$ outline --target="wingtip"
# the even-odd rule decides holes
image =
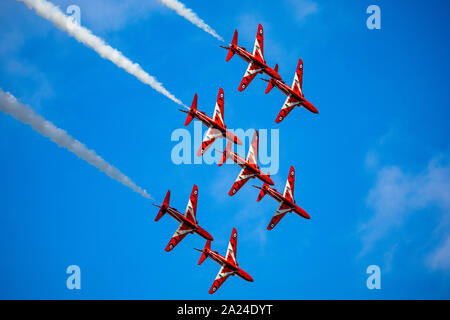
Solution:
[[[196,155],[198,157],[202,157],[205,151],[204,149],[199,149]]]

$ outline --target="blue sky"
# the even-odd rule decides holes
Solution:
[[[271,232],[264,230],[278,205],[270,197],[257,204],[257,191],[248,185],[232,198],[226,194],[240,170],[236,166],[176,165],[171,162],[172,131],[183,126],[185,115],[180,113],[177,105],[58,29],[17,1],[2,1],[0,13],[0,87],[9,92],[92,149],[161,201],[169,188],[172,193],[171,204],[184,211],[193,183],[199,186],[198,220],[215,238],[212,248],[224,254],[232,227],[236,227],[239,234],[237,257],[240,264],[255,280],[253,284],[236,277],[230,278],[213,297],[207,293],[220,267],[210,260],[197,267],[198,253],[191,248],[203,246],[203,239],[189,235],[171,254],[163,251],[178,224],[168,216],[155,223],[156,210],[151,203],[9,116],[0,113],[0,268],[1,298],[226,299],[384,299],[450,298],[450,156],[448,124],[449,44],[444,40],[450,24],[448,1],[259,1],[256,7],[253,1],[184,2],[229,43],[235,28],[239,29],[239,43],[251,50],[258,22],[263,24],[265,32],[265,57],[270,66],[279,63],[279,72],[289,85],[300,56],[304,61],[304,93],[320,112],[317,116],[297,108],[279,126],[273,121],[286,98],[276,90],[265,96],[265,83],[257,79],[242,93],[236,91],[247,66],[238,56],[225,63],[226,52],[218,47],[219,41],[155,1],[53,1],[63,9],[72,3],[81,6],[81,24],[138,63],[187,105],[198,92],[201,109],[212,115],[219,86],[225,90],[225,120],[229,127],[267,129],[280,128],[280,171],[273,176],[277,189],[282,190],[291,164],[296,168],[295,199],[313,218],[308,221],[290,214]],[[382,30],[366,29],[366,8],[373,3],[381,6]],[[81,266],[81,291],[66,289],[66,267],[73,264]],[[370,265],[381,266],[381,290],[366,289],[366,268]]]

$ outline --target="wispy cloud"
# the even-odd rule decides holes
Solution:
[[[442,244],[431,253],[429,255],[427,258],[427,264],[434,270],[439,270],[450,271],[450,235],[448,235],[444,240]]]
[[[65,148],[101,171],[113,179],[119,182],[148,199],[153,199],[147,192],[137,185],[121,172],[98,155],[92,150],[87,148],[84,144],[70,136],[67,132],[57,127],[53,124],[34,112],[29,106],[24,105],[17,100],[14,96],[7,92],[4,92],[0,87],[0,110],[5,113],[10,115],[19,121],[32,127],[37,132],[48,138],[59,146]]]
[[[189,8],[188,8],[182,3],[176,0],[158,0],[163,4],[169,8],[173,10],[179,15],[183,17],[201,29],[210,34],[217,39],[221,41],[224,41],[222,37],[217,34],[215,30],[205,23],[202,19],[198,17],[196,13]]]
[[[294,16],[297,21],[302,21],[308,16],[316,13],[319,11],[319,7],[317,2],[310,0],[287,0],[289,5],[293,8],[292,12]]]
[[[97,32],[103,32],[116,31],[121,29],[131,22],[134,22],[143,19],[148,18],[152,13],[160,10],[160,5],[155,1],[129,0],[76,0],[59,0],[58,3],[60,6],[62,11],[65,12],[67,7],[74,4],[80,7],[81,11],[81,21]]]
[[[30,99],[36,107],[40,107],[41,101],[54,95],[53,89],[44,73],[39,70],[38,67],[26,60],[21,58],[19,53],[22,49],[27,40],[23,33],[14,26],[14,27],[7,31],[0,33],[0,66],[3,72],[12,76],[19,83],[23,85],[26,83],[32,83],[32,86],[36,89]]]
[[[431,207],[435,207],[441,215],[441,225],[437,229],[447,230],[450,218],[450,162],[448,158],[443,156],[438,156],[431,160],[423,171],[415,174],[407,172],[398,166],[386,166],[379,169],[375,185],[370,191],[367,198],[367,206],[374,213],[369,221],[360,227],[363,246],[361,256],[369,251],[381,240],[390,233],[401,228],[405,222],[406,218],[420,210]],[[445,242],[442,246],[435,248],[428,259],[430,265],[437,269],[450,266],[450,256],[445,250],[450,247],[449,241]]]
[[[88,29],[75,23],[72,19],[67,16],[55,5],[45,0],[17,0],[25,3],[30,9],[34,9],[37,14],[53,23],[54,25],[63,30],[83,44],[97,52],[102,58],[107,59],[137,78],[143,83],[148,85],[158,92],[162,94],[176,103],[184,106],[184,104],[172,94],[155,78],[142,69],[138,64],[133,62],[116,49],[113,48],[107,44],[100,38],[96,36]]]

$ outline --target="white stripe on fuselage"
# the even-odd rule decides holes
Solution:
[[[274,190],[271,188],[270,187],[267,191],[269,194],[271,196],[280,203],[280,206],[282,203],[290,207],[290,210],[293,210],[294,208],[290,202],[285,199],[285,197],[278,192]]]
[[[176,220],[181,223],[183,223],[191,227],[195,227],[195,225],[191,222],[182,214],[175,209],[170,207],[167,209],[167,213]]]
[[[191,229],[179,230],[177,229],[173,237],[178,236],[195,231],[195,229]],[[186,223],[182,223],[183,225]]]
[[[218,130],[221,134],[221,136],[225,137],[226,135],[226,133],[221,126],[216,123],[213,119],[203,113],[197,112],[196,115],[198,120],[202,122],[203,124],[209,128],[212,128]]]

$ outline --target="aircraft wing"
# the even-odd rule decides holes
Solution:
[[[237,232],[235,228],[233,228],[232,232],[228,246],[227,250],[226,259],[229,261],[233,261],[236,265],[237,266],[238,264],[236,259],[237,239]]]
[[[261,24],[259,24],[258,27],[256,38],[253,51],[253,55],[258,57],[264,62],[265,62],[264,57],[264,35],[263,28]]]
[[[228,194],[231,196],[237,193],[247,181],[255,176],[255,174],[246,168],[243,168],[237,178],[235,182],[230,190]]]
[[[284,193],[283,195],[290,201],[294,202],[294,194],[295,174],[295,170],[293,166],[291,166],[289,174],[288,179],[285,186]]]
[[[256,76],[259,73],[264,69],[260,67],[254,64],[255,63],[250,63],[242,80],[239,86],[238,91],[243,91],[247,88],[250,83]]]
[[[281,202],[278,208],[270,222],[267,228],[268,230],[272,230],[281,220],[286,214],[288,212],[292,209],[291,208],[282,202]]]
[[[303,97],[302,87],[303,73],[303,63],[302,59],[299,59],[299,60],[294,78],[291,88],[297,93],[298,93]]]
[[[196,216],[196,212],[198,195],[198,189],[197,185],[194,184],[185,212],[185,216],[187,219],[195,224],[197,224]]]
[[[252,140],[252,142],[249,149],[246,160],[251,163],[257,165],[258,154],[259,142],[259,135],[258,131],[255,130]]]
[[[222,88],[220,88],[216,102],[215,108],[213,116],[213,120],[222,125],[223,126],[225,126],[224,119],[224,92]]]
[[[170,241],[165,249],[168,252],[175,248],[175,247],[180,241],[186,237],[186,235],[195,230],[193,229],[184,223],[180,223],[180,224]]]
[[[275,121],[276,123],[280,123],[295,107],[301,105],[300,101],[299,101],[290,95],[289,95],[286,100],[284,104]]]
[[[208,128],[207,132],[206,133],[202,142],[202,144],[197,153],[197,156],[202,156],[211,146],[215,141],[218,138],[223,137],[222,133],[218,130],[214,128]]]
[[[209,294],[211,294],[215,293],[220,286],[225,282],[228,277],[234,273],[234,271],[230,268],[227,266],[222,266],[213,283],[212,286],[209,291]]]

